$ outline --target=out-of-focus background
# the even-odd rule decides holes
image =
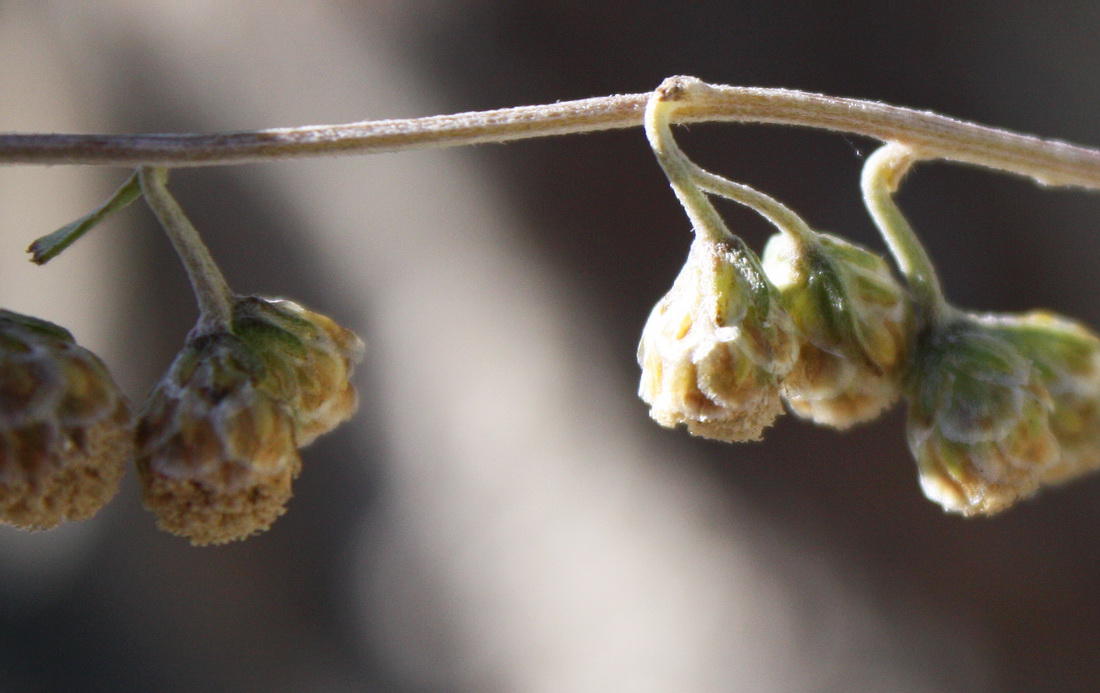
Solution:
[[[962,520],[923,500],[904,441],[901,410],[843,435],[785,417],[760,443],[728,446],[657,428],[636,396],[635,344],[648,310],[668,287],[687,251],[690,229],[638,129],[500,146],[178,172],[172,184],[238,292],[290,296],[358,330],[369,346],[357,379],[363,402],[355,421],[309,447],[290,511],[267,534],[236,545],[200,550],[155,529],[131,475],[119,497],[93,521],[41,534],[0,531],[0,691],[163,691],[1094,691],[1100,684],[1100,477],[1054,490],[993,520]],[[648,90],[673,73],[729,84],[790,87],[879,100],[1087,144],[1100,144],[1099,5],[1022,3],[729,2],[404,0],[285,2],[0,0],[0,131],[215,131],[435,114]],[[196,315],[184,275],[148,213],[139,204],[42,269],[24,261],[29,241],[86,212],[125,177],[120,170],[0,167],[0,305],[63,323],[109,363],[123,387],[139,402],[175,353]],[[981,310],[1053,309],[1097,325],[1100,197],[937,163],[911,175],[900,201],[927,242],[955,302]],[[776,195],[817,225],[881,249],[856,193],[859,168],[874,144],[864,139],[763,126],[711,125],[682,132],[681,143],[702,165]],[[769,230],[753,216],[729,207],[729,222],[758,248]]]

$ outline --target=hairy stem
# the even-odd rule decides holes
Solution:
[[[651,97],[647,105],[644,125],[650,144],[673,188],[699,233],[701,227],[712,231],[712,241],[732,235],[704,193],[719,195],[749,207],[764,217],[780,230],[790,235],[798,244],[812,244],[816,235],[801,217],[783,203],[749,186],[734,182],[699,167],[680,149],[671,132],[670,124],[678,110],[687,104],[684,92],[666,81]]]
[[[198,232],[187,218],[182,209],[166,187],[167,172],[164,168],[143,167],[138,171],[143,195],[166,233],[185,267],[194,291],[201,316],[192,335],[232,331],[232,294],[224,277]]]
[[[788,234],[799,244],[813,243],[816,234],[802,218],[784,204],[766,194],[745,185],[731,181],[723,177],[697,167],[693,174],[694,181],[700,188],[709,193],[721,196],[749,207],[761,215],[781,231]]]
[[[870,156],[864,166],[861,182],[865,204],[909,284],[922,321],[931,325],[939,325],[949,313],[950,309],[944,297],[941,285],[930,257],[905,217],[894,201],[893,194],[913,163],[913,152],[904,145],[894,143],[883,146]]]
[[[124,166],[153,165],[169,167],[224,165],[290,158],[436,148],[641,126],[648,93],[603,97],[552,104],[420,118],[215,134],[78,135],[58,134],[0,134],[0,164],[79,164]],[[1029,177],[1046,184],[1100,189],[1100,151],[990,128],[930,113],[877,103],[788,90],[708,85],[691,77],[673,77],[664,83],[693,93],[687,104],[677,109],[675,122],[729,121],[798,125],[856,134],[906,144],[918,159],[947,159]]]
[[[670,130],[670,117],[677,107],[676,101],[667,99],[659,89],[648,101],[644,124],[646,133],[652,149],[692,224],[696,236],[711,242],[740,242],[729,230],[724,221],[695,180],[699,168],[688,158],[678,146]]]

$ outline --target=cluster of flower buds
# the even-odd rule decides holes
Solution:
[[[678,80],[661,86],[647,102],[645,125],[650,144],[697,234],[687,262],[669,293],[654,307],[643,332],[638,357],[642,370],[640,393],[654,419],[669,428],[684,423],[692,434],[725,440],[754,440],[782,412],[782,400],[799,416],[840,429],[872,419],[898,399],[913,329],[911,298],[895,279],[883,259],[842,239],[813,231],[800,217],[780,202],[745,185],[735,183],[697,167],[678,147],[669,127],[675,110],[689,96]],[[769,241],[762,261],[729,230],[706,195],[718,195],[751,207],[782,231]]]
[[[994,514],[1046,485],[1063,482],[1100,467],[1100,339],[1078,323],[1043,312],[1020,315],[973,315],[949,308],[946,319],[917,329],[910,298],[880,257],[831,235],[819,234],[813,243],[778,234],[767,244],[759,272],[750,251],[738,242],[694,241],[687,261],[669,293],[652,309],[637,352],[642,371],[640,394],[655,421],[670,428],[684,423],[692,434],[725,441],[755,440],[781,411],[781,398],[793,412],[816,423],[842,429],[877,417],[904,393],[909,403],[908,436],[925,494],[948,510],[966,515]]]
[[[298,450],[351,416],[358,401],[349,380],[354,364],[362,357],[363,344],[354,334],[325,317],[291,302],[242,297],[234,299],[231,330],[193,335],[144,405],[137,427],[137,465],[143,485],[145,505],[157,515],[160,528],[188,538],[195,544],[225,543],[267,529],[284,511],[301,464]]]
[[[0,309],[0,522],[28,529],[46,529],[66,521],[90,518],[114,496],[133,449],[130,405],[111,378],[106,367],[94,354],[76,344],[70,332],[52,323]]]
[[[966,515],[993,514],[1032,494],[1043,485],[1063,482],[1100,466],[1100,340],[1079,324],[1044,313],[1021,315],[977,315],[958,313],[945,323],[930,329],[918,343],[910,385],[909,443],[917,462],[925,494],[948,510]]]
[[[883,259],[865,250],[824,233],[802,243],[784,234],[770,240],[761,265],[739,241],[726,243],[695,239],[686,264],[668,294],[655,306],[643,331],[638,357],[642,370],[640,393],[654,419],[669,428],[684,422],[692,434],[728,441],[755,440],[782,410],[782,399],[796,413],[819,424],[842,428],[874,418],[899,397],[911,330],[908,296],[892,276]]]
[[[365,349],[359,337],[327,318],[291,302],[234,295],[200,237],[166,186],[168,170],[142,166],[99,209],[32,243],[29,251],[38,264],[49,261],[99,222],[143,196],[177,251],[192,283],[201,314],[184,347],[147,400],[135,424],[131,407],[97,357],[77,345],[67,330],[40,320],[0,310],[0,522],[27,528],[46,528],[91,516],[114,495],[127,463],[134,458],[142,482],[145,505],[157,515],[159,527],[200,545],[230,542],[266,530],[285,510],[293,481],[302,467],[298,450],[353,416],[358,400],[350,378]]]
[[[912,153],[898,145],[888,145],[868,159],[863,178],[865,202],[910,285],[903,289],[882,257],[837,237],[815,232],[785,206],[761,193],[697,168],[676,146],[668,129],[668,107],[658,92],[647,108],[647,127],[654,150],[697,231],[688,259],[671,290],[650,313],[637,354],[642,370],[640,394],[655,421],[669,428],[684,423],[692,434],[727,441],[755,440],[782,410],[781,401],[798,416],[839,430],[874,419],[904,395],[908,403],[908,440],[925,494],[949,511],[967,515],[995,514],[1049,484],[1060,483],[1100,467],[1100,339],[1077,323],[1043,312],[1020,315],[977,315],[959,311],[946,303],[930,260],[891,196],[911,162]],[[705,193],[722,195],[758,210],[781,230],[765,246],[762,261],[729,231],[705,198]]]
[[[283,512],[301,463],[298,450],[352,416],[358,400],[349,378],[364,349],[359,338],[330,319],[289,301],[238,296],[234,301],[231,330],[195,333],[149,397],[135,427],[131,407],[98,357],[75,343],[70,333],[52,323],[0,310],[0,521],[19,527],[44,530],[67,520],[88,519],[114,496],[129,460],[136,457],[147,506],[157,514],[160,527],[201,544],[222,543],[265,530]]]

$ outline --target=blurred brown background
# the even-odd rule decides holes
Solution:
[[[361,332],[368,344],[357,419],[308,449],[291,510],[266,536],[205,551],[156,531],[131,478],[118,498],[93,522],[34,536],[0,531],[0,691],[1092,691],[1100,687],[1100,477],[1050,492],[993,520],[961,520],[922,499],[904,442],[901,411],[843,435],[785,417],[760,444],[721,446],[655,427],[636,398],[635,344],[646,315],[676,274],[689,243],[689,227],[638,130],[498,146],[179,172],[172,184],[238,292],[291,296]],[[0,129],[23,131],[214,131],[434,114],[649,90],[670,74],[690,74],[717,83],[789,87],[885,101],[1085,144],[1100,144],[1100,91],[1095,86],[1100,6],[997,3],[436,1],[184,2],[0,2]],[[65,324],[102,355],[137,402],[165,368],[196,315],[183,274],[148,213],[136,206],[42,269],[21,256],[28,241],[84,213],[123,179],[122,170],[0,168],[0,304]],[[1100,327],[1096,272],[1100,197],[937,163],[916,170],[901,197],[957,304],[984,310],[1054,309]],[[775,195],[819,226],[881,249],[856,193],[859,169],[873,142],[764,126],[693,126],[680,140],[700,164]],[[727,217],[757,248],[769,231],[760,221],[731,206]]]

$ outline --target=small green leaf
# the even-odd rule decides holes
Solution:
[[[27,252],[32,254],[31,261],[41,266],[58,255],[84,234],[102,221],[128,206],[142,194],[137,174],[135,172],[109,199],[90,213],[35,241],[28,247]]]

